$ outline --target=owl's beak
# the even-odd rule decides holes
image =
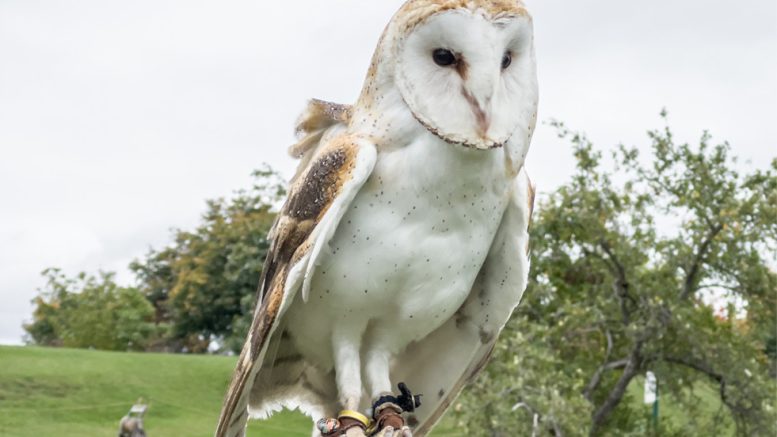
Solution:
[[[474,148],[487,150],[502,145],[490,139],[488,134],[491,124],[491,117],[490,112],[493,93],[492,91],[476,93],[471,91],[465,87],[462,91],[462,93],[470,107],[476,123],[476,128],[477,140],[468,143]]]
[[[474,74],[472,79],[479,78],[470,82],[467,87],[463,90],[463,94],[469,105],[475,118],[477,125],[478,134],[482,140],[489,142],[488,132],[491,124],[491,107],[492,99],[496,91],[496,86],[500,77],[494,75],[489,72],[482,72],[485,74]]]
[[[487,139],[487,135],[490,124],[490,117],[486,109],[490,103],[490,98],[483,102],[473,96],[472,94],[465,90],[464,95],[471,108],[478,127],[478,133],[482,139]]]

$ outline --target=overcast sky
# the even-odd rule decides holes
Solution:
[[[31,316],[31,300],[43,282],[39,274],[46,266],[60,266],[71,275],[79,271],[116,270],[125,283],[134,280],[126,267],[131,260],[169,241],[171,227],[192,228],[204,210],[204,199],[227,195],[249,184],[251,170],[266,162],[290,176],[296,163],[285,154],[297,114],[310,96],[351,104],[356,98],[379,34],[402,0],[298,0],[293,2],[172,0],[109,1],[105,0],[0,0],[0,344],[20,343],[23,322]],[[645,146],[645,130],[662,126],[657,114],[666,106],[679,139],[693,142],[705,128],[718,139],[727,139],[748,167],[762,167],[777,155],[777,3],[772,0],[654,0],[650,2],[536,0],[527,2],[534,15],[541,96],[540,120],[561,119],[574,129],[585,130],[596,143],[607,148],[619,143]],[[568,144],[558,141],[549,127],[539,126],[527,164],[541,191],[550,191],[569,176],[573,164]]]

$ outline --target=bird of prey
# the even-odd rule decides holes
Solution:
[[[352,107],[312,100],[297,123],[298,142],[290,152],[301,160],[286,200],[269,235],[271,245],[264,266],[253,322],[226,397],[216,433],[218,437],[244,436],[248,418],[264,418],[284,408],[298,409],[314,419],[313,436],[425,436],[465,386],[485,365],[498,336],[525,290],[528,267],[528,231],[534,192],[523,167],[536,122],[538,98],[532,18],[521,0],[408,0],[390,21],[377,47],[360,96]],[[401,393],[392,392],[402,382]]]

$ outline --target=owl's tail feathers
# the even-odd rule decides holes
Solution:
[[[245,428],[249,417],[248,408],[248,397],[256,375],[254,363],[251,359],[249,347],[248,341],[241,354],[221,412],[215,437],[245,437]]]

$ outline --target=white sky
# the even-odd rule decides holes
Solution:
[[[356,98],[379,34],[402,0],[299,0],[295,2],[174,0],[109,1],[105,0],[0,0],[0,344],[20,343],[22,322],[30,317],[32,299],[43,282],[38,273],[47,266],[60,266],[70,274],[80,271],[117,270],[123,282],[133,280],[126,267],[131,260],[169,241],[171,227],[191,228],[197,223],[206,199],[226,195],[249,184],[251,170],[266,162],[290,176],[295,164],[284,152],[292,140],[292,124],[307,98],[316,97],[350,104]],[[731,142],[736,154],[760,168],[777,155],[777,4],[772,0],[655,0],[651,2],[538,0],[528,1],[534,16],[541,91],[541,120],[559,118],[575,129],[585,130],[598,145],[609,147],[620,142],[645,146],[645,130],[661,126],[657,114],[665,105],[680,140],[694,141],[703,129]],[[540,189],[548,192],[568,177],[573,166],[568,144],[558,141],[549,126],[539,126],[527,164]]]

